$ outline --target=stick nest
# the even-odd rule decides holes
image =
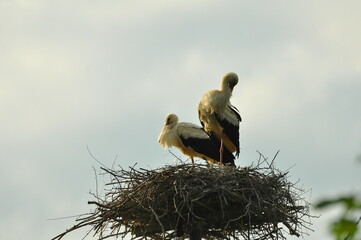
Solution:
[[[154,170],[138,169],[131,167],[127,170],[123,169],[117,170],[102,168],[105,174],[110,176],[111,181],[106,185],[106,192],[103,198],[97,196],[97,201],[87,202],[96,206],[94,212],[85,215],[77,219],[79,223],[53,239],[60,239],[66,234],[78,228],[86,226],[91,226],[93,233],[102,239],[114,236],[118,237],[131,236],[131,239],[173,239],[179,236],[188,237],[190,232],[195,228],[202,231],[202,237],[206,239],[286,239],[285,235],[289,234],[299,236],[306,233],[310,225],[309,203],[302,198],[306,191],[296,187],[296,184],[288,181],[287,176],[288,172],[281,172],[273,167],[273,161],[269,165],[266,158],[260,159],[256,165],[244,168],[198,164],[183,164],[162,167]]]

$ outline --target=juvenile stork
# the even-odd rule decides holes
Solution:
[[[159,144],[164,148],[174,146],[178,148],[183,154],[189,156],[191,159],[192,163],[194,163],[194,157],[202,158],[203,159],[210,163],[220,162],[220,155],[218,150],[220,146],[220,142],[217,138],[211,137],[206,133],[202,127],[196,125],[191,123],[183,122],[178,123],[178,117],[174,114],[168,114],[165,119],[165,125],[162,130],[158,138]],[[222,157],[224,164],[229,164],[234,166],[234,155],[227,150],[223,152]]]
[[[240,151],[239,134],[239,125],[242,120],[237,108],[231,105],[230,100],[234,86],[238,83],[238,77],[234,72],[227,73],[222,79],[221,82],[220,90],[210,90],[204,94],[198,105],[198,111],[199,119],[204,129],[210,136],[214,136],[221,141],[219,150],[220,158],[220,162],[222,165],[224,148],[231,152],[236,152],[236,156],[238,156]]]

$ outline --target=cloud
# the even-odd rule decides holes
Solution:
[[[357,107],[360,101],[361,53],[358,9],[360,4],[356,1],[336,2],[268,2],[230,1],[226,3],[215,1],[157,1],[153,2],[79,1],[74,2],[54,1],[4,1],[0,3],[0,26],[2,30],[0,41],[0,112],[0,141],[5,150],[1,154],[4,175],[10,184],[5,191],[16,196],[20,208],[14,210],[13,201],[9,202],[7,229],[16,229],[16,222],[26,233],[34,218],[58,217],[60,211],[77,212],[89,196],[85,193],[94,186],[93,172],[89,165],[95,164],[84,147],[87,143],[94,154],[107,165],[112,164],[116,154],[122,166],[134,164],[155,168],[171,161],[175,158],[162,150],[156,141],[166,114],[173,112],[179,114],[180,120],[198,123],[196,105],[205,91],[219,87],[220,78],[228,71],[236,71],[241,80],[234,91],[232,103],[240,109],[243,120],[241,133],[242,153],[238,163],[245,166],[257,158],[255,150],[259,150],[270,157],[280,148],[277,164],[284,170],[297,163],[291,170],[295,178],[300,177],[307,187],[313,187],[315,196],[345,189],[352,182],[358,181],[358,174],[351,162],[359,151],[360,141],[359,132],[361,114]],[[30,195],[37,214],[21,201]],[[20,221],[19,211],[27,211],[29,217]],[[57,193],[64,197],[53,200]]]

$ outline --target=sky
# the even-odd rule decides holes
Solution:
[[[94,198],[88,192],[94,192],[109,180],[106,176],[96,176],[101,165],[91,155],[108,167],[120,165],[124,168],[135,165],[152,169],[175,163],[175,157],[160,147],[156,139],[164,124],[164,118],[169,113],[176,113],[180,120],[199,124],[196,105],[205,91],[218,88],[223,75],[230,71],[238,73],[239,82],[234,91],[231,101],[240,111],[243,121],[241,125],[241,153],[235,164],[246,167],[259,159],[257,150],[271,159],[279,149],[275,167],[289,172],[290,181],[299,181],[300,186],[308,191],[304,197],[312,203],[341,194],[360,193],[361,165],[355,160],[361,156],[361,16],[359,12],[361,2],[349,0],[289,1],[201,0],[197,1],[129,0],[86,1],[34,0],[0,0],[0,176],[1,192],[0,238],[9,240],[28,239],[50,239],[75,223],[73,218],[50,220],[89,212],[93,208],[86,203]],[[332,239],[328,232],[328,223],[339,214],[336,210],[319,212],[312,210],[320,218],[312,219],[314,232],[308,232],[304,239]],[[81,228],[63,239],[81,239],[87,231]],[[186,160],[178,150],[171,149],[176,155]]]

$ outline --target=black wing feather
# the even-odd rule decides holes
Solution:
[[[219,123],[223,129],[223,133],[228,136],[228,137],[231,141],[236,147],[236,156],[238,156],[240,151],[239,132],[239,125],[234,125],[225,119],[221,119],[220,116],[215,113],[216,118]],[[237,110],[234,106],[228,106],[237,117],[239,121],[241,121],[241,117]]]
[[[237,117],[240,123],[241,121],[242,123],[242,119],[239,113],[239,111],[235,106],[231,105],[230,104],[230,108]]]
[[[215,137],[211,137],[207,139],[194,138],[190,137],[186,138],[182,136],[180,136],[180,138],[182,142],[186,147],[190,147],[194,149],[195,151],[211,158],[219,162],[220,155],[219,151],[220,145],[220,141]],[[224,148],[223,155],[223,163],[229,163],[234,166],[234,158],[233,154],[229,152],[226,148]]]

